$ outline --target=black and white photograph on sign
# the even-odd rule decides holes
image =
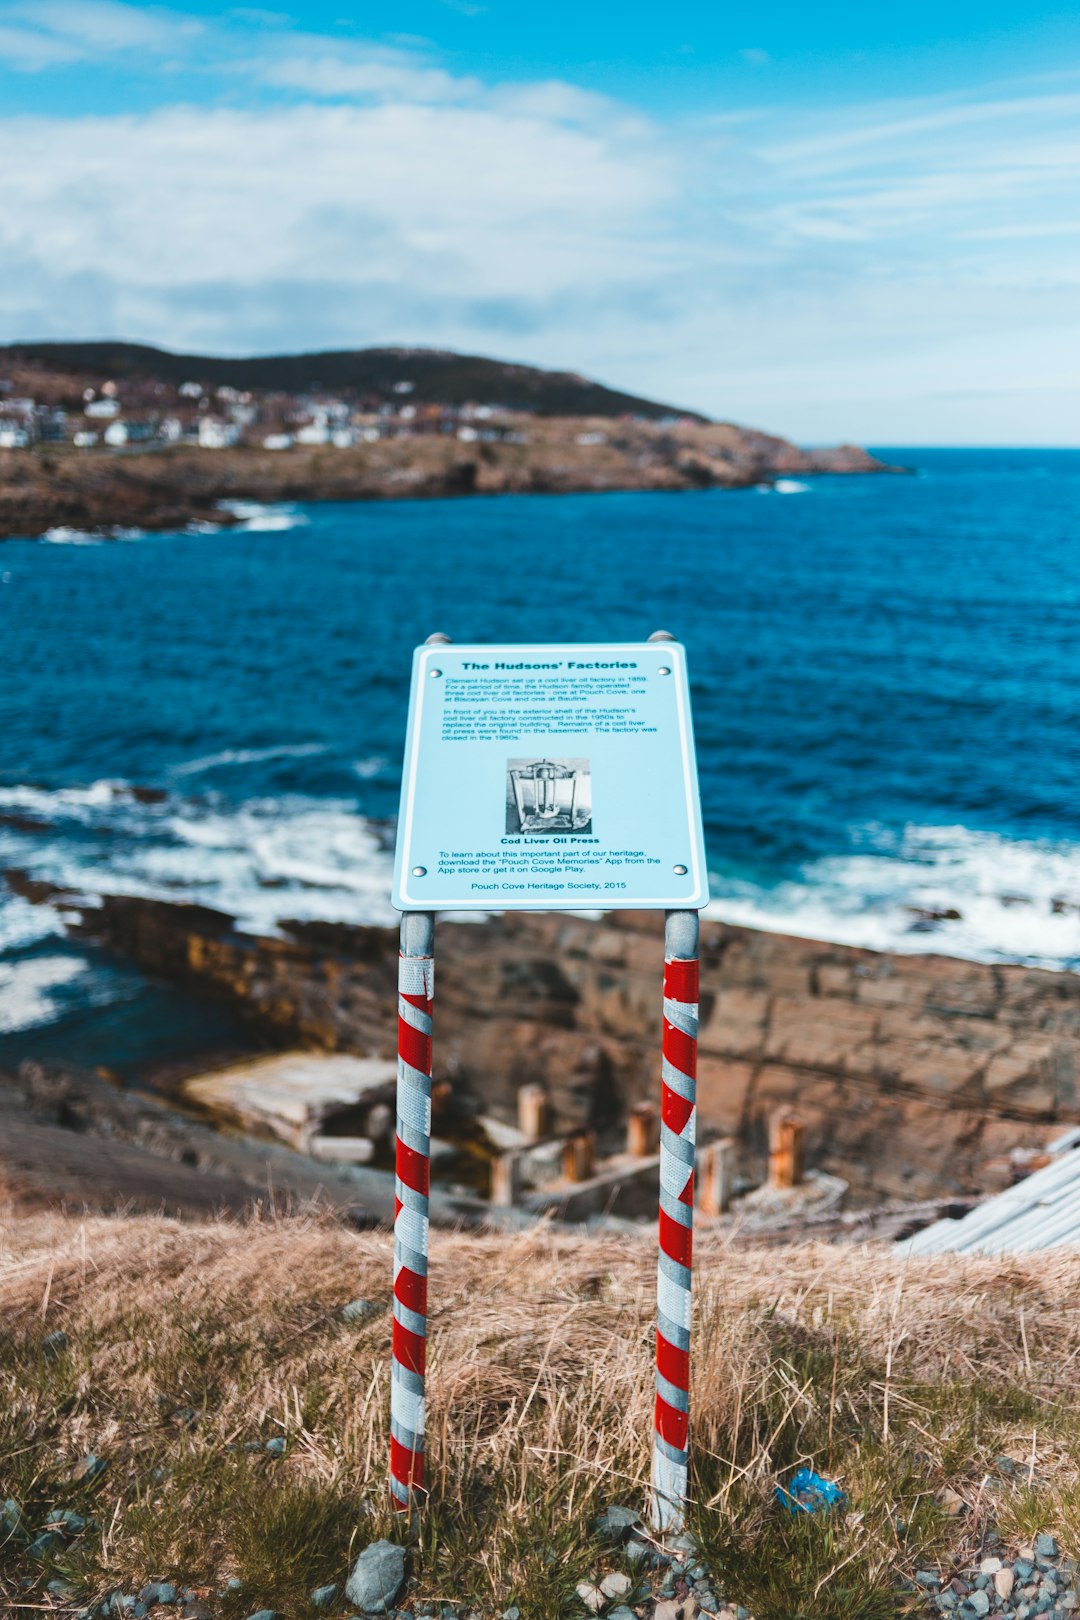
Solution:
[[[591,772],[589,758],[512,758],[507,761],[506,797],[506,831],[508,835],[547,836],[571,833],[586,834],[592,832]]]

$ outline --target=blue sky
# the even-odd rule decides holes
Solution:
[[[655,6],[450,0],[274,8],[120,4],[118,0],[0,0],[0,337],[118,336],[219,353],[418,342],[580,370],[627,388],[815,442],[1078,444],[1080,439],[1080,14],[993,4],[864,8]]]

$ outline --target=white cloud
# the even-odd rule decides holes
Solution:
[[[163,9],[124,4],[117,0],[33,0],[33,4],[19,3],[0,6],[0,61],[19,71],[37,71],[47,67],[108,57],[116,53],[136,51],[158,54],[183,46],[203,32],[200,22]]]
[[[0,62],[22,72],[37,72],[44,68],[67,64],[80,58],[83,52],[70,42],[22,26],[0,23]],[[6,14],[0,11],[0,18]]]

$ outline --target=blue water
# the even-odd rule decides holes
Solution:
[[[709,855],[718,915],[855,943],[1078,966],[1080,961],[1080,452],[884,450],[917,475],[788,482],[778,491],[630,494],[311,506],[255,512],[240,530],[100,543],[17,541],[0,546],[0,861],[91,893],[122,890],[200,899],[263,928],[288,915],[390,920],[386,897],[412,645],[437,628],[462,641],[631,640],[665,626],[688,644]],[[32,1030],[121,992],[59,935],[49,912],[0,892],[0,1031]],[[132,785],[161,791],[154,803],[132,796]],[[959,910],[957,919],[928,919],[918,911]]]

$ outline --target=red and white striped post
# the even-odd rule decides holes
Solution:
[[[656,1389],[652,1470],[652,1522],[658,1531],[682,1530],[688,1485],[689,1352],[690,1348],[692,1235],[695,1163],[699,956],[699,919],[696,911],[672,911],[666,915],[665,943],[656,1356]]]
[[[398,1044],[392,1353],[390,1486],[395,1507],[405,1510],[412,1506],[413,1494],[424,1487],[424,1426],[429,1238],[430,1142],[434,968],[434,914],[405,913],[401,922],[398,989]]]

